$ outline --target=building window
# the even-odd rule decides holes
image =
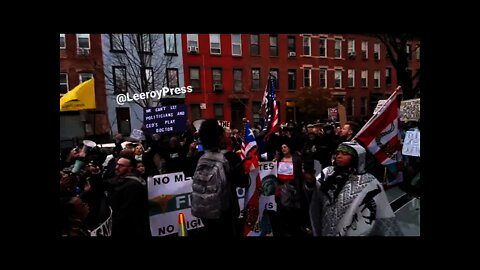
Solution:
[[[311,87],[311,69],[309,68],[304,68],[304,87]]]
[[[270,47],[270,56],[278,56],[278,37],[275,35],[270,35],[269,39]]]
[[[242,69],[235,69],[233,70],[234,84],[234,91],[241,92],[239,91],[243,91],[243,82],[242,77],[243,79],[243,73]]]
[[[274,76],[275,78],[275,88],[278,92],[279,88],[279,69],[275,68],[271,68],[270,70],[270,74]]]
[[[180,87],[179,86],[178,69],[176,68],[167,68],[167,86],[170,88]]]
[[[347,110],[347,115],[352,116],[353,116],[354,110],[354,98],[352,97],[348,97]]]
[[[150,34],[138,34],[139,49],[138,51],[142,53],[151,53],[151,38]]]
[[[190,85],[191,85],[193,89],[191,90],[194,92],[200,92],[200,68],[196,67],[190,67],[189,71],[190,77]]]
[[[386,84],[389,85],[392,83],[392,79],[391,74],[392,68],[388,67],[386,69],[385,79],[386,77]]]
[[[64,34],[60,34],[60,49],[65,49],[66,47],[65,34],[63,33]]]
[[[242,55],[241,40],[241,34],[232,34],[232,55],[240,56]]]
[[[406,72],[408,77],[407,78],[411,79],[412,77],[412,69],[408,68],[406,68]]]
[[[222,120],[223,122],[224,118],[224,108],[223,104],[214,104],[214,108],[215,118],[218,120]]]
[[[320,57],[327,57],[327,39],[325,38],[320,38],[319,48],[320,50]]]
[[[77,48],[82,49],[90,49],[90,34],[77,34]]]
[[[252,89],[259,89],[260,87],[260,69],[255,68],[253,69],[252,70]]]
[[[198,34],[187,34],[187,46],[189,47],[191,46],[198,47]]]
[[[342,70],[340,70],[336,69],[335,72],[335,88],[342,88]]]
[[[289,69],[288,72],[288,90],[295,90],[296,88],[296,69]]]
[[[176,36],[176,34],[164,34],[164,43],[165,55],[177,55]]]
[[[79,79],[80,83],[82,83],[93,78],[93,74],[91,73],[80,73],[79,75]]]
[[[114,93],[117,94],[122,93],[126,93],[127,91],[127,78],[126,67],[124,66],[114,66],[112,67],[113,71],[113,77]]]
[[[149,91],[153,91],[154,89],[153,72],[153,68],[151,67],[143,67],[142,70],[142,76],[143,74],[142,83],[143,90],[144,92]],[[167,68],[167,85],[168,85],[170,78],[169,79],[170,73]]]
[[[338,39],[335,39],[335,58],[340,58],[342,57],[341,53],[342,49],[342,40]]]
[[[296,51],[296,40],[295,36],[288,36],[288,52],[292,52],[295,53]]]
[[[408,59],[412,60],[411,59],[411,44],[407,44],[406,47],[406,52]]]
[[[213,90],[216,91],[221,90],[223,89],[222,84],[222,69],[218,68],[212,68],[212,74]]]
[[[363,59],[368,59],[368,41],[362,41],[362,53]]]
[[[361,77],[362,83],[362,87],[368,87],[368,70],[362,70]]]
[[[353,69],[348,69],[348,87],[353,87],[355,86],[354,82],[355,84],[355,70]]]
[[[304,50],[303,54],[307,56],[311,56],[311,37],[307,36],[305,37],[303,37],[303,52]]]
[[[361,112],[360,112],[362,116],[365,116],[367,111],[367,99],[366,97],[362,97],[361,100]]]
[[[69,90],[68,83],[68,74],[66,73],[60,73],[60,95],[66,94]]]
[[[374,87],[376,88],[380,88],[380,71],[374,71]]]
[[[320,87],[323,88],[327,88],[327,69],[325,68],[320,68],[320,73],[319,71],[320,77]]]
[[[259,125],[260,125],[260,118],[261,120],[260,114],[261,106],[261,102],[252,102],[252,110],[253,124],[254,126]]]
[[[191,104],[190,106],[191,112],[191,116],[192,122],[199,119],[202,119],[201,110],[200,108],[200,104]]]
[[[257,34],[253,34],[251,35],[250,36],[250,55],[253,56],[257,56],[260,54],[259,45],[259,35]]]
[[[110,50],[113,51],[118,51],[123,52],[125,51],[124,42],[124,35],[122,34],[110,34]]]
[[[213,54],[221,54],[221,47],[220,38],[220,34],[210,34],[210,53]]]
[[[355,40],[348,40],[347,44],[348,48],[348,56],[352,56],[351,57],[355,56]]]
[[[416,59],[419,60],[420,60],[420,42],[417,43],[416,52]]]
[[[376,60],[380,60],[380,43],[374,43],[374,59]]]

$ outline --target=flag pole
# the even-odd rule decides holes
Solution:
[[[365,124],[361,129],[361,130],[356,133],[356,135],[350,140],[352,141],[358,137],[371,123],[372,122],[378,117],[379,113],[385,106],[395,95],[401,88],[401,86],[398,86],[395,90],[390,96],[387,100],[379,109],[377,113],[377,114],[372,115],[372,116]]]

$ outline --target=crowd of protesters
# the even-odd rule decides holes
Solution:
[[[239,211],[236,187],[248,187],[248,174],[243,171],[240,155],[244,130],[240,129],[221,128],[215,120],[205,120],[198,131],[193,125],[188,125],[186,132],[175,134],[145,134],[145,140],[140,141],[118,134],[114,136],[115,146],[111,153],[98,147],[88,147],[81,145],[72,149],[64,149],[60,159],[60,190],[61,220],[59,233],[63,236],[87,236],[112,214],[112,236],[135,237],[146,237],[151,236],[146,180],[150,176],[183,171],[186,176],[193,176],[199,159],[206,151],[214,151],[224,155],[229,164],[227,179],[232,183],[230,200],[232,204],[227,213],[218,220],[204,220],[205,230],[197,234],[214,235],[242,235],[242,220],[238,219]],[[364,185],[348,181],[353,177],[365,174],[366,158],[365,149],[358,145],[353,146],[348,143],[361,127],[354,122],[348,122],[342,126],[332,122],[323,123],[317,122],[301,125],[291,122],[281,125],[279,132],[270,135],[268,140],[264,140],[265,133],[258,126],[253,129],[257,143],[259,161],[274,161],[293,168],[292,177],[278,174],[278,187],[288,183],[292,185],[298,196],[298,205],[289,208],[280,202],[280,194],[276,193],[277,211],[268,211],[274,236],[343,235],[347,235],[355,222],[359,224],[366,207],[376,203],[383,204],[377,208],[378,218],[390,219],[393,215],[390,210],[384,209],[384,188],[375,184],[382,178],[377,175],[369,175]],[[356,202],[355,210],[347,215],[345,205],[341,205],[342,201],[356,199],[346,194],[354,186],[363,189],[367,185],[370,189],[363,192],[382,192],[381,201]],[[318,160],[323,170],[316,179],[313,160]],[[347,225],[345,231],[338,231],[335,226],[342,222]],[[345,161],[345,155],[350,157]]]

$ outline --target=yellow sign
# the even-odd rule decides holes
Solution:
[[[94,82],[93,78],[86,81],[77,86],[62,97],[60,99],[60,111],[76,111],[88,109],[95,109],[96,107],[95,99]]]

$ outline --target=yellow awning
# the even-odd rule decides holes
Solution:
[[[94,84],[94,79],[92,78],[80,84],[66,94],[60,98],[60,111],[76,111],[88,109],[96,109],[95,97]]]

